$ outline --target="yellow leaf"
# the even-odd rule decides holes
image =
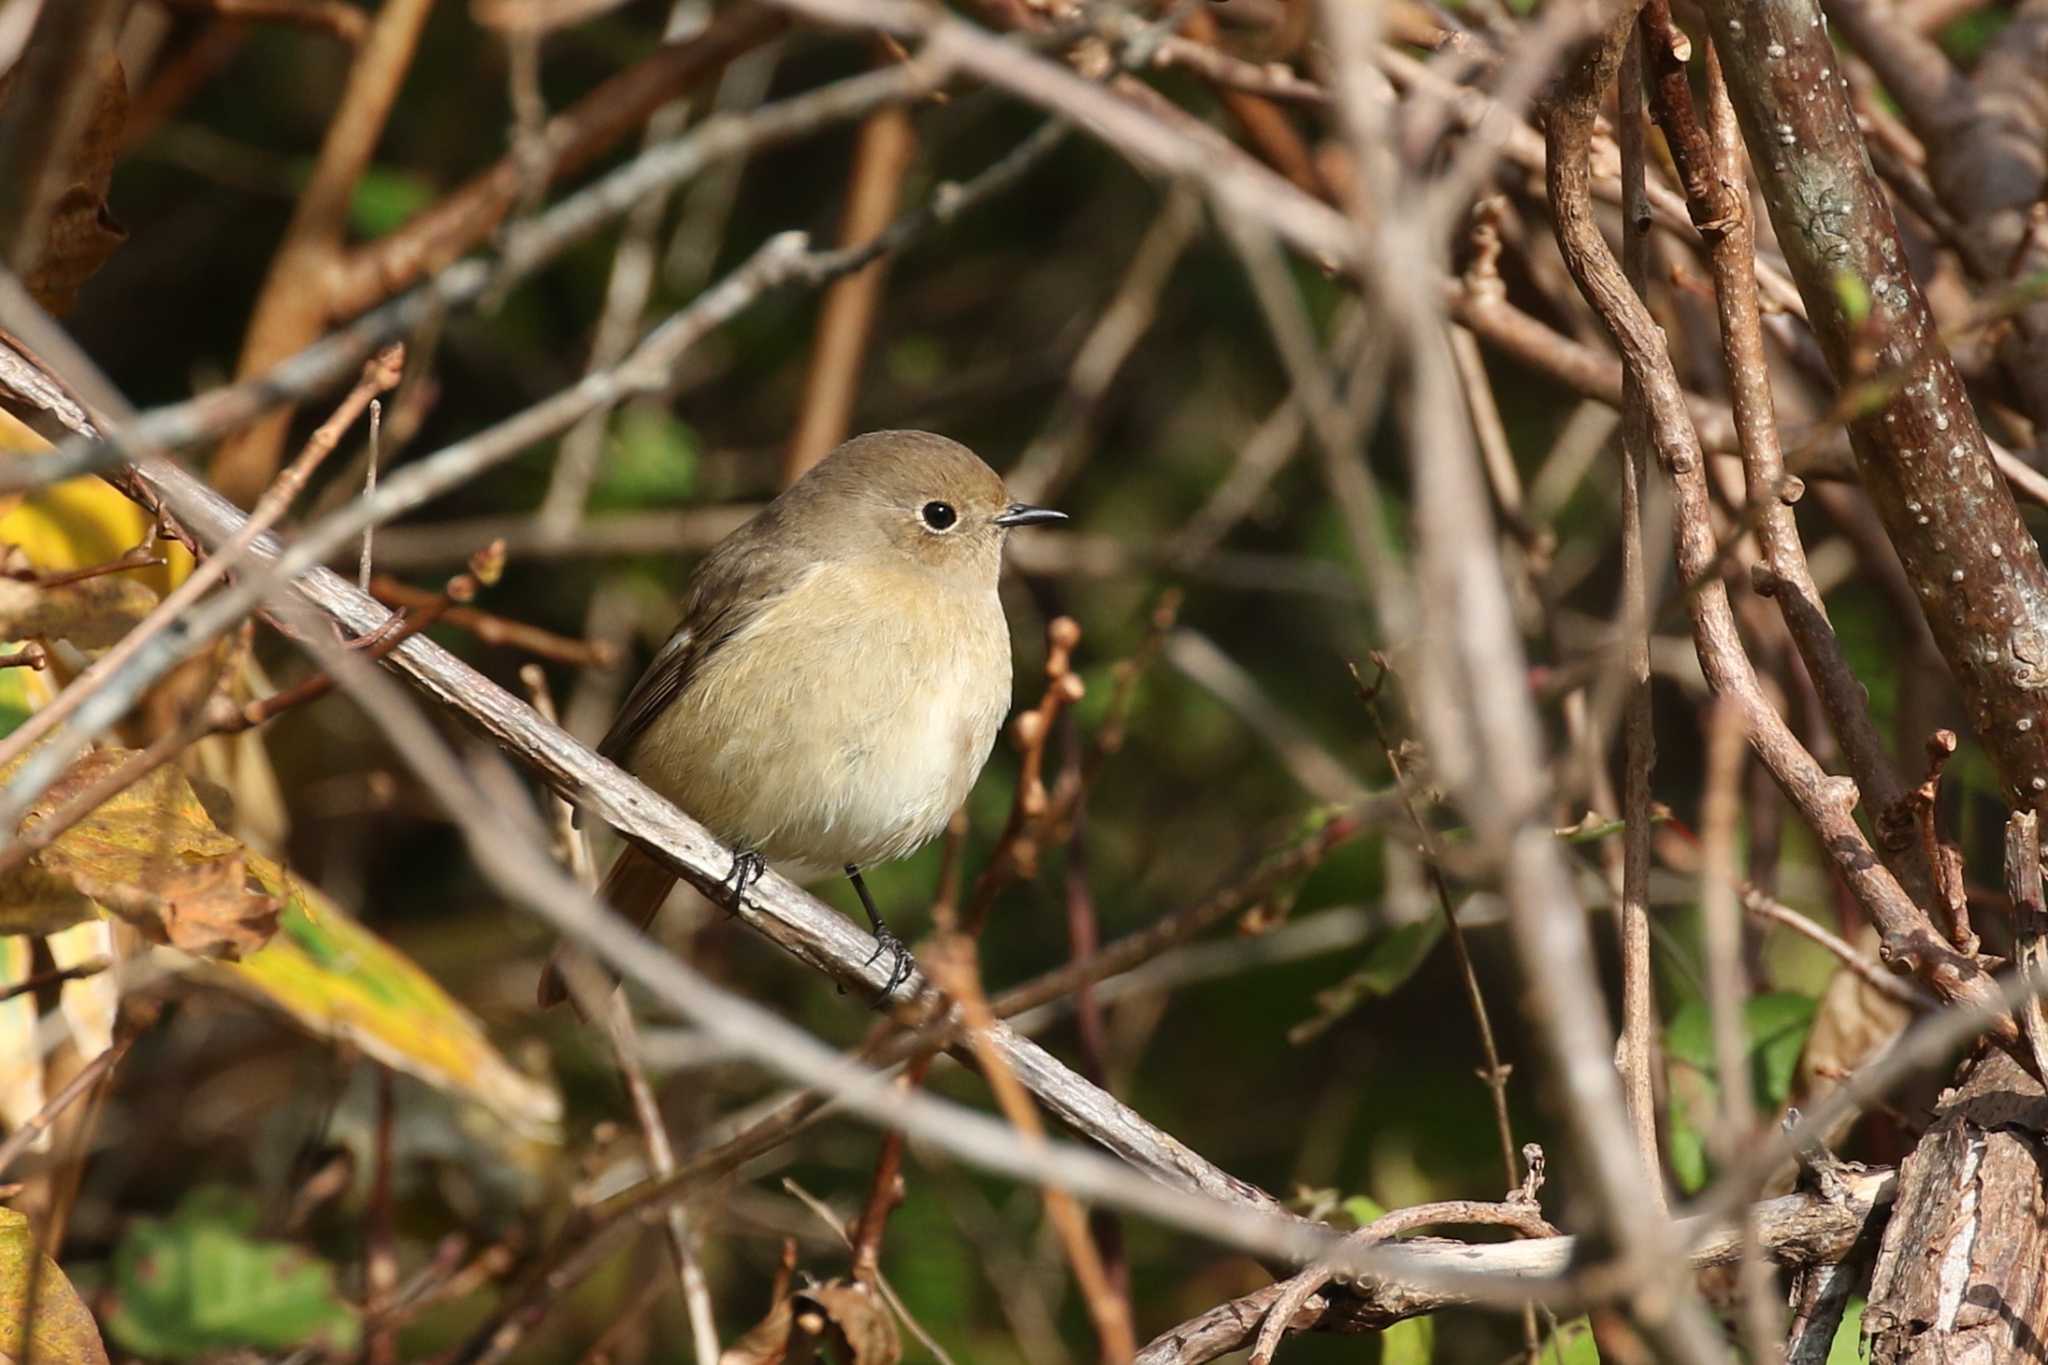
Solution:
[[[0,931],[48,933],[90,917],[93,904],[126,918],[152,939],[204,956],[229,956],[257,949],[276,928],[277,901],[260,889],[252,889],[243,844],[218,830],[181,770],[167,764],[106,801],[0,881]],[[132,757],[131,751],[108,749],[82,755],[33,805],[21,828],[25,832]],[[11,775],[25,758],[0,773],[0,781]]]
[[[345,1039],[379,1061],[445,1090],[468,1095],[524,1135],[554,1141],[562,1105],[553,1088],[516,1070],[490,1044],[480,1024],[416,964],[309,885],[269,860],[250,854],[249,867],[260,884],[283,905],[278,932],[262,950],[216,968],[222,976],[276,1006],[318,1037]]]
[[[149,516],[103,480],[85,477],[37,489],[0,514],[0,545],[17,545],[31,564],[46,572],[81,569],[110,562],[144,541],[153,528]],[[167,565],[127,571],[110,577],[144,585],[160,596],[190,571],[192,560],[183,548],[170,543],[163,547]]]
[[[40,1251],[37,1237],[27,1218],[11,1210],[0,1210],[0,1349],[11,1359],[30,1359],[74,1365],[105,1365],[109,1359],[93,1316],[63,1271]]]

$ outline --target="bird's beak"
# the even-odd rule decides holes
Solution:
[[[1067,520],[1067,514],[1053,509],[1034,506],[1022,503],[1012,503],[1000,514],[993,519],[995,525],[1007,528],[1050,523]]]

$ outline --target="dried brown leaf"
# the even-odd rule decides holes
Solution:
[[[45,934],[92,916],[95,904],[134,923],[151,939],[201,956],[234,958],[260,947],[275,932],[280,904],[251,878],[243,844],[218,829],[181,770],[166,765],[105,802],[0,881],[0,931]],[[37,801],[22,824],[27,831],[133,756],[131,750],[98,750],[82,757]]]
[[[824,1330],[816,1334],[826,1338],[828,1358],[851,1365],[895,1365],[903,1352],[892,1313],[870,1286],[852,1281],[833,1281],[794,1295],[798,1326],[803,1329],[813,1313],[822,1317]]]
[[[779,1297],[762,1320],[720,1354],[719,1365],[781,1365],[787,1357],[793,1317],[792,1300],[787,1296]]]
[[[61,315],[72,307],[78,290],[125,240],[127,234],[111,214],[106,198],[119,150],[128,107],[126,76],[118,59],[109,52],[101,69],[94,107],[76,148],[67,186],[55,202],[39,256],[27,264],[22,276],[25,286],[50,313]]]
[[[62,638],[85,650],[106,648],[117,641],[157,604],[158,596],[152,589],[128,573],[111,573],[52,588],[0,577],[0,639],[10,640]]]
[[[779,1297],[764,1319],[719,1356],[719,1365],[773,1365],[822,1359],[841,1365],[896,1365],[903,1352],[892,1313],[868,1285],[839,1279]]]

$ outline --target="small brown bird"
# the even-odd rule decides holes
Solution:
[[[894,952],[886,996],[910,971],[902,945],[884,923],[859,875],[862,867],[903,857],[939,835],[985,765],[1011,698],[1011,641],[997,590],[1002,547],[1011,528],[1064,520],[1065,514],[1012,501],[1001,478],[966,447],[935,434],[887,430],[848,440],[711,551],[691,580],[680,622],[628,697],[599,750],[694,817],[737,852],[730,884],[735,905],[767,861],[792,866],[800,879],[843,867],[871,920],[880,951]],[[645,926],[675,883],[667,868],[629,844],[610,868],[601,895],[615,910]],[[551,962],[538,992],[545,1007],[565,996],[557,962]]]

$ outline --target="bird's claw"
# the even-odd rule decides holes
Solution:
[[[908,980],[912,970],[913,957],[906,945],[884,923],[876,926],[875,936],[876,946],[864,965],[871,965],[886,953],[890,955],[889,973],[876,1004],[878,1008],[888,1003],[898,988]]]
[[[726,894],[725,905],[730,914],[737,914],[745,907],[744,894],[766,873],[766,860],[756,851],[743,849],[735,852],[732,869],[721,885]]]

